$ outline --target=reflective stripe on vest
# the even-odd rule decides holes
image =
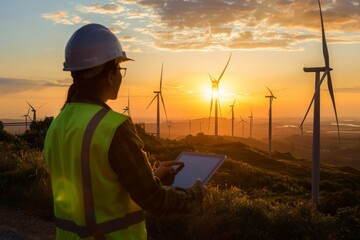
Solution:
[[[78,226],[75,222],[55,217],[55,224],[58,228],[75,233],[82,238],[93,236],[97,240],[101,240],[105,239],[105,234],[112,233],[112,232],[128,228],[130,226],[141,222],[145,219],[143,211],[138,211],[130,213],[123,217],[111,220],[103,223],[97,224],[96,221],[94,203],[92,186],[91,185],[90,162],[90,150],[91,140],[96,128],[100,122],[109,111],[107,108],[103,108],[95,114],[88,124],[85,131],[81,152],[81,167],[83,190],[83,202],[85,217],[85,222],[86,226]]]

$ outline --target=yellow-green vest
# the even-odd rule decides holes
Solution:
[[[47,133],[45,141],[45,158],[48,165],[51,178],[54,202],[55,223],[57,227],[56,239],[132,239],[137,240],[146,238],[146,234],[143,211],[130,197],[129,193],[124,189],[120,183],[117,175],[110,166],[108,158],[108,151],[116,129],[126,120],[127,116],[115,112],[109,109],[96,105],[84,103],[68,103],[60,113],[53,121]]]

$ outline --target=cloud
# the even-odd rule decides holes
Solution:
[[[360,86],[355,86],[351,87],[337,88],[334,89],[335,94],[336,93],[360,93]]]
[[[114,21],[113,25],[122,28],[120,29],[125,29],[129,27],[131,25],[129,23],[122,21],[119,20],[115,22]]]
[[[127,4],[136,4],[142,8],[144,13],[148,11],[152,13],[149,25],[142,32],[151,36],[155,41],[154,46],[173,50],[202,49],[212,49],[220,47],[245,49],[250,48],[265,48],[296,49],[296,44],[306,41],[321,41],[319,9],[316,1],[302,0],[295,1],[291,0],[240,0],[236,1],[222,0],[178,0],[166,1],[144,0],[126,0]],[[323,1],[323,14],[325,27],[328,35],[333,35],[327,42],[350,42],[359,41],[360,27],[360,1],[348,0],[341,1]],[[348,37],[349,32],[357,36]]]
[[[80,11],[84,13],[88,13],[107,14],[115,14],[123,12],[125,8],[123,6],[115,4],[116,3],[110,3],[108,4],[98,4],[82,5],[78,5],[77,8]]]
[[[62,87],[69,87],[72,83],[72,79],[68,78],[65,79],[52,81],[47,81],[45,84],[45,86],[49,86]]]
[[[76,15],[69,16],[67,12],[63,11],[55,11],[57,12],[47,13],[41,14],[42,17],[46,19],[54,22],[58,24],[62,24],[69,25],[77,24],[81,22],[82,22],[82,18]]]
[[[24,79],[10,78],[0,77],[0,94],[3,95],[13,94],[15,93],[22,92],[28,90],[32,90],[39,89],[45,85],[46,83],[45,81],[41,81],[35,80]]]
[[[0,77],[0,94],[3,95],[12,94],[26,91],[31,90],[39,90],[45,87],[51,86],[60,87],[67,87],[71,84],[71,80],[69,79],[58,80],[54,81],[36,80],[27,79],[13,78]]]
[[[126,12],[126,18],[129,19],[143,19],[150,16],[149,15],[149,14],[144,11],[140,10],[128,10],[130,11]]]
[[[299,44],[310,41],[321,41],[321,33],[319,9],[317,1],[313,0],[217,0],[169,0],[165,1],[153,0],[120,0],[106,4],[98,4],[78,5],[75,10],[80,13],[108,15],[116,19],[112,26],[128,31],[128,36],[139,33],[143,41],[139,43],[133,42],[146,48],[151,47],[176,51],[189,50],[211,50],[220,48],[237,49],[245,49],[262,48],[296,50],[300,48]],[[324,22],[328,43],[351,43],[360,42],[360,0],[322,0],[322,6]],[[65,10],[41,15],[55,23],[70,24],[85,22],[77,15],[69,16]],[[114,34],[120,31],[114,29]]]

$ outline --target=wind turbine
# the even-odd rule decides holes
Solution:
[[[314,102],[313,132],[312,160],[312,200],[315,204],[318,200],[319,196],[320,172],[320,88],[322,83],[326,76],[327,76],[328,89],[331,97],[336,119],[338,133],[339,143],[340,146],[340,133],[338,120],[336,106],[330,71],[334,70],[330,67],[329,60],[329,55],[326,41],[321,5],[319,0],[318,1],[320,15],[322,35],[322,47],[325,65],[326,66],[320,67],[312,67],[302,69],[306,72],[315,72],[315,91],[309,106],[303,119],[301,123],[300,127],[302,127],[310,109]],[[320,72],[324,72],[321,78],[320,77]]]
[[[162,83],[163,67],[163,63],[162,65],[161,72],[160,83],[160,87],[158,91],[153,91],[155,94],[154,98],[152,100],[149,104],[147,108],[148,109],[149,107],[156,98],[157,100],[157,132],[156,134],[157,138],[160,138],[160,99],[161,97],[162,106],[163,106],[166,118],[167,123],[168,121],[168,119],[165,106],[164,101],[162,94]]]
[[[232,105],[230,105],[231,110],[230,111],[232,114],[232,142],[234,142],[234,121],[235,117],[234,116],[234,112],[235,98]]]
[[[28,118],[31,122],[31,119],[29,115],[30,109],[30,108],[29,106],[27,113],[28,114],[24,114],[24,115],[20,117],[25,117],[25,129],[27,132],[28,122]]]
[[[131,117],[130,106],[129,89],[128,92],[128,102],[127,107],[126,105],[123,109],[123,114],[127,114],[130,118]]]
[[[269,98],[269,106],[270,104],[269,111],[269,157],[271,157],[272,147],[272,103],[273,99],[277,99],[273,94],[271,90],[266,86],[266,87],[269,91],[271,95],[264,96],[266,97],[264,98]]]
[[[32,121],[36,122],[36,111],[42,107],[44,105],[46,104],[44,104],[42,105],[36,109],[27,101],[26,101],[29,106],[30,107],[32,112],[33,112],[33,117]]]
[[[219,83],[228,65],[231,58],[231,53],[230,55],[226,65],[218,79],[216,79],[210,75],[209,75],[212,85],[212,95],[210,108],[210,112],[209,121],[210,121],[213,103],[214,101],[215,113],[215,131],[214,135],[216,140],[218,137],[218,111],[220,111],[220,116],[221,114],[219,96]],[[209,125],[210,127],[210,122]]]
[[[251,115],[247,118],[249,118],[250,124],[249,123],[250,127],[250,140],[252,137],[252,132],[253,128],[252,130],[253,126],[253,115],[252,110],[250,107],[251,113]]]
[[[244,120],[240,114],[240,123],[242,123],[242,136],[244,139],[244,126],[245,122],[248,122]]]
[[[169,121],[167,127],[168,125],[168,133],[169,135],[168,136],[170,140],[170,131],[172,127],[173,129],[172,124],[172,123],[173,122]]]

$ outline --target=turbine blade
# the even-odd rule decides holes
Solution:
[[[30,109],[30,105],[28,109],[27,115],[29,115]]]
[[[213,96],[211,99],[210,112],[209,119],[211,116],[212,109],[213,103]]]
[[[334,110],[336,119],[338,133],[339,143],[340,145],[340,132],[338,119],[336,107],[334,93],[332,83],[330,72],[328,74],[328,86],[329,92],[331,97]]]
[[[221,79],[228,65],[232,55],[232,53],[231,53],[228,60],[226,65],[223,71],[217,81],[220,82]]]
[[[34,110],[36,109],[27,101],[26,101],[33,111]]]
[[[329,68],[329,57],[327,45],[326,40],[324,27],[323,20],[322,10],[321,7],[320,0],[318,0],[319,7],[320,13],[321,22],[322,34],[322,39],[323,53],[325,64],[326,67]]]
[[[45,103],[43,104],[36,109],[37,111],[39,109],[47,103]]]
[[[300,127],[302,127],[305,120],[312,105],[315,99],[316,94],[317,94],[319,90],[320,92],[320,88],[321,84],[323,81],[325,77],[328,73],[328,69],[327,71],[326,69],[322,77],[316,87],[315,90],[314,94],[308,108],[304,117],[300,125]]]
[[[208,74],[211,81],[212,82],[214,78],[209,74]]]
[[[165,114],[166,118],[167,123],[168,121],[168,119],[166,110],[164,100],[162,95],[160,92],[160,95],[161,99]]]
[[[163,62],[162,64],[161,72],[160,83],[160,93],[162,90],[162,83],[163,69]]]
[[[156,94],[147,107],[148,110],[149,107],[158,95],[159,94]]]
[[[266,87],[269,91],[272,97],[275,97],[270,89],[266,86]]]

